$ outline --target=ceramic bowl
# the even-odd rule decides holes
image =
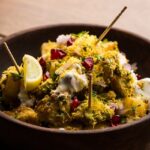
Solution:
[[[105,150],[142,150],[146,149],[146,145],[150,142],[150,114],[140,120],[130,123],[111,128],[91,130],[69,131],[63,131],[55,129],[41,127],[22,122],[11,118],[2,112],[0,110],[0,141],[3,145],[12,149],[30,149],[34,150],[57,149],[74,150],[79,149],[94,150],[98,149]],[[18,63],[21,63],[22,58],[24,54],[30,54],[34,56],[40,56],[40,48],[42,43],[49,40],[55,40],[58,35],[62,34],[73,33],[77,33],[83,31],[89,31],[91,34],[100,35],[106,27],[94,25],[80,24],[67,24],[63,25],[45,26],[43,27],[35,28],[20,32],[9,36],[5,38],[0,41],[0,73],[10,65],[12,65],[10,60],[2,45],[5,40],[8,44]],[[138,66],[138,72],[144,77],[150,77],[150,41],[145,39],[141,37],[128,32],[117,29],[112,29],[107,36],[108,39],[118,41],[120,50],[126,53],[128,59],[132,62],[137,62]]]

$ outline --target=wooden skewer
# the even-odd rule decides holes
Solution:
[[[93,90],[92,83],[92,74],[91,71],[88,75],[89,79],[89,95],[88,104],[88,108],[91,108],[91,104],[92,96],[92,88]]]
[[[111,23],[104,31],[100,36],[98,41],[101,41],[106,35],[110,30],[111,28],[123,13],[127,8],[126,5],[115,18]],[[92,72],[91,70],[88,74],[89,80],[89,91],[88,104],[88,108],[91,108],[92,92],[92,88],[93,90],[92,83]]]
[[[21,74],[21,73],[18,66],[16,61],[8,46],[6,42],[4,42],[4,45],[6,50],[8,54],[11,59],[11,60],[15,67],[18,73]]]
[[[99,41],[101,41],[103,39],[110,30],[111,28],[119,18],[127,8],[126,5],[115,18],[111,23],[104,31],[101,35],[100,34]]]

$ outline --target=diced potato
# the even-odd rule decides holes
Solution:
[[[67,92],[63,94],[55,95],[51,96],[51,97],[47,95],[36,105],[35,110],[37,112],[40,122],[47,122],[49,125],[57,127],[59,126],[63,126],[70,121],[70,114],[69,116],[70,108],[70,97]]]
[[[13,76],[9,74],[7,77],[6,84],[5,83],[5,88],[3,89],[3,93],[6,98],[9,99],[13,99],[17,98],[18,92],[19,94],[20,84],[20,80],[16,80],[16,82],[13,77],[11,77]]]
[[[4,71],[0,80],[0,86],[3,94],[1,94],[5,97],[6,101],[6,102],[11,103],[13,103],[17,98],[18,93],[19,93],[21,82],[21,77],[22,79],[21,75],[18,74],[15,67],[13,66],[9,67],[6,71]],[[20,69],[21,71],[21,68]]]
[[[131,117],[129,116],[136,118],[134,119],[139,119],[141,117],[145,116],[147,111],[148,105],[146,102],[139,97],[133,98],[135,97],[128,97],[126,98],[125,98],[124,102],[125,110],[127,113],[129,117]]]
[[[97,124],[101,122],[101,123],[104,122],[109,119],[114,115],[114,110],[109,107],[109,106],[105,104],[101,101],[96,98],[93,98],[92,105],[90,109],[88,109],[88,101],[86,100],[81,103],[75,110],[72,114],[72,116],[73,120],[77,120],[82,122],[84,125],[93,127],[94,128]]]
[[[37,114],[32,108],[23,106],[21,106],[17,108],[12,110],[13,111],[6,111],[4,112],[10,116],[25,122],[29,123],[38,124],[38,119]]]

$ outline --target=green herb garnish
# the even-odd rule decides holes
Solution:
[[[12,76],[15,82],[16,81],[22,79],[24,77],[20,74],[16,73],[11,73]]]

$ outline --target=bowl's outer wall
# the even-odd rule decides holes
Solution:
[[[18,148],[16,147],[21,147],[21,149],[46,149],[57,149],[59,148],[68,150],[69,149],[73,150],[76,149],[87,149],[118,150],[144,150],[148,140],[150,137],[150,120],[145,120],[139,124],[126,128],[123,130],[116,130],[113,132],[102,133],[96,132],[93,134],[68,134],[48,132],[44,131],[36,130],[22,126],[18,124],[5,119],[0,115],[0,140],[8,146]],[[47,27],[19,34],[19,35],[7,37],[6,40],[19,65],[21,62],[22,57],[25,53],[36,56],[40,56],[40,48],[42,43],[50,39],[55,40],[57,36],[61,34],[72,33],[77,33],[83,31],[90,31],[91,34],[99,35],[105,28],[100,26],[80,25],[64,25],[60,26]],[[147,41],[135,36],[128,33],[116,30],[111,30],[107,37],[110,40],[114,40],[118,41],[120,49],[127,54],[127,58],[133,62],[137,62],[138,64],[139,72],[143,77],[150,76],[150,66],[149,68],[150,60],[150,43]],[[0,72],[7,68],[11,63],[2,45],[2,42],[0,42]]]
[[[101,133],[95,132],[95,134],[68,134],[40,131],[42,130],[33,130],[32,128],[28,128],[8,121],[8,120],[1,118],[0,119],[1,124],[0,131],[0,139],[2,143],[6,145],[6,147],[18,149],[28,150],[26,149],[39,150],[45,150],[52,149],[56,150],[60,149],[65,150],[70,150],[68,149],[75,150],[79,149],[86,150],[145,150],[145,148],[149,138],[149,128],[150,124],[148,121],[137,125],[138,126],[132,126],[123,130],[117,130],[114,132],[107,132]]]

